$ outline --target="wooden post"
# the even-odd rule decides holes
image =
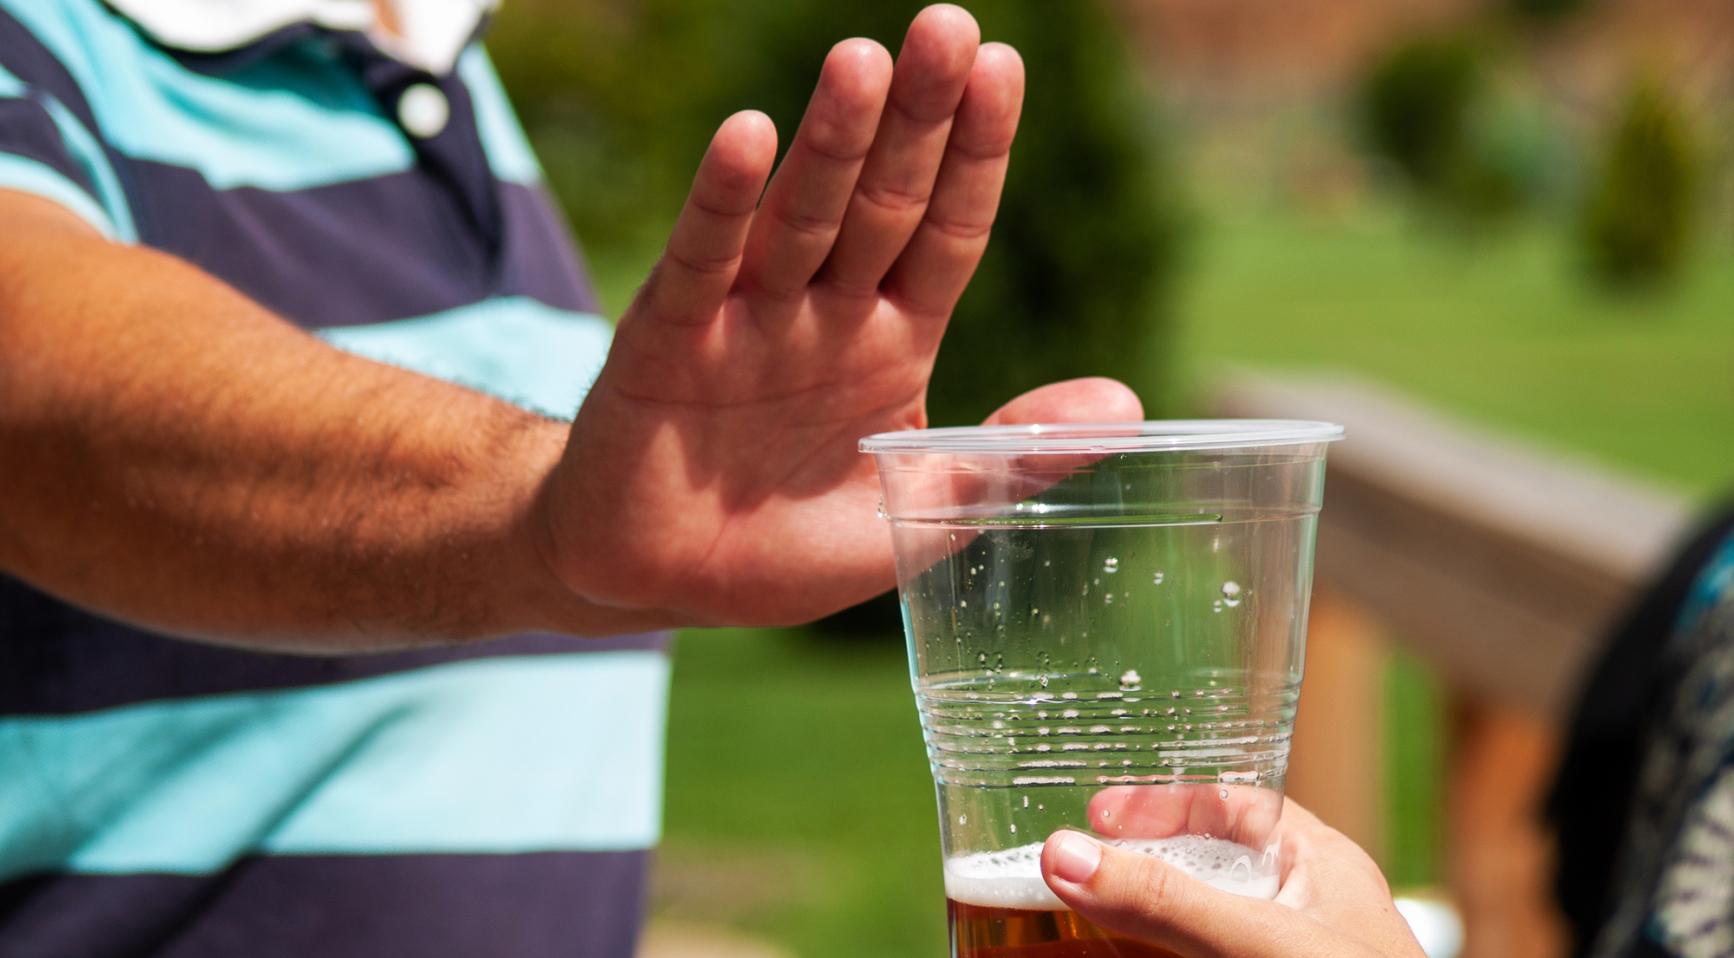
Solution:
[[[1465,923],[1466,937],[1462,958],[1552,958],[1566,953],[1566,931],[1551,894],[1553,851],[1539,814],[1559,756],[1559,736],[1552,725],[1533,715],[1456,697],[1450,702],[1447,790],[1447,829],[1450,839],[1445,853],[1449,887]]]
[[[1687,502],[1593,465],[1465,426],[1386,389],[1346,380],[1297,381],[1243,376],[1229,380],[1214,406],[1223,415],[1331,420],[1346,425],[1346,439],[1329,450],[1325,501],[1318,534],[1317,581],[1364,606],[1401,641],[1438,669],[1448,684],[1495,703],[1561,719],[1609,620],[1670,552],[1693,514]]]
[[[1362,610],[1328,589],[1315,590],[1310,612],[1304,681],[1287,780],[1287,794],[1358,843],[1377,860],[1381,860],[1383,829],[1383,754],[1382,685],[1387,654],[1374,621]]]

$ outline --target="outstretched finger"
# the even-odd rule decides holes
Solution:
[[[640,295],[646,312],[662,320],[686,324],[703,323],[714,317],[736,278],[757,202],[775,156],[776,131],[768,117],[756,111],[743,111],[728,118],[719,128],[705,154],[664,253]]]
[[[806,286],[831,251],[882,112],[892,73],[891,56],[881,45],[865,38],[839,42],[827,57],[809,105],[787,154],[771,181],[749,235],[741,277],[754,287],[776,294],[788,294]]]
[[[1022,104],[1025,77],[1021,58],[1011,46],[991,42],[980,48],[965,91],[925,215],[885,280],[885,289],[918,312],[947,317],[970,279],[985,249],[998,206]]]
[[[842,227],[822,276],[844,292],[875,292],[923,216],[977,52],[980,29],[967,11],[947,3],[924,8],[911,24],[897,58],[885,110],[847,210]]]

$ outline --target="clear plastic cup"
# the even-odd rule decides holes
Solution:
[[[876,457],[893,536],[912,680],[937,792],[954,956],[1158,955],[1164,952],[1115,939],[1070,914],[1040,879],[1040,844],[1057,829],[1072,828],[1164,858],[1202,880],[1237,893],[1267,897],[1276,894],[1281,800],[1301,678],[1317,515],[1321,503],[1326,445],[1342,436],[1340,425],[1299,421],[1223,420],[919,430],[870,436],[860,447]]]

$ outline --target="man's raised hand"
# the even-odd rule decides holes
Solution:
[[[925,425],[925,392],[945,323],[987,246],[1023,98],[1023,64],[1010,46],[980,43],[976,22],[961,8],[942,4],[922,11],[910,27],[896,62],[872,40],[845,40],[830,51],[801,125],[773,178],[776,132],[766,116],[748,111],[728,118],[711,141],[662,259],[621,321],[611,356],[573,426],[564,454],[540,501],[543,550],[552,573],[582,599],[677,622],[779,624],[808,620],[880,592],[893,582],[888,537],[875,515],[878,483],[855,443],[866,434]],[[1131,391],[1106,379],[1056,383],[1013,401],[994,416],[1000,421],[1135,419],[1142,413]]]

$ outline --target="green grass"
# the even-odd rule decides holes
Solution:
[[[900,636],[890,632],[875,638],[821,641],[798,632],[727,631],[684,635],[677,648],[670,720],[665,842],[659,860],[659,911],[665,917],[729,924],[785,944],[800,955],[871,956],[937,954],[944,946],[944,918],[936,814]],[[723,886],[693,888],[708,878]]]
[[[1390,884],[1398,889],[1436,884],[1442,879],[1443,798],[1445,749],[1442,690],[1423,662],[1401,650],[1395,651],[1385,672],[1384,709],[1385,734],[1383,743],[1385,823],[1382,867]]]
[[[1377,378],[1461,416],[1582,453],[1700,494],[1734,485],[1734,259],[1726,242],[1711,243],[1677,287],[1657,294],[1615,296],[1596,291],[1579,276],[1560,229],[1536,224],[1482,237],[1443,235],[1377,209],[1341,219],[1311,219],[1290,215],[1216,220],[1200,234],[1180,311],[1183,367],[1192,378],[1221,361],[1341,371]]]
[[[1216,217],[1199,235],[1179,312],[1179,369],[1193,383],[1219,362],[1346,372],[1379,379],[1451,412],[1705,495],[1734,483],[1734,257],[1725,243],[1709,249],[1676,289],[1659,296],[1609,299],[1578,278],[1557,231],[1535,226],[1475,239],[1435,234],[1376,207],[1333,220],[1270,214]],[[663,916],[730,924],[782,944],[798,954],[835,956],[938,955],[944,947],[935,814],[899,636],[829,643],[797,633],[735,632],[685,636],[677,653],[670,731],[667,818],[658,901]],[[1386,866],[1400,885],[1437,880],[1440,753],[1438,692],[1417,663],[1399,658],[1387,685],[1389,838]],[[611,307],[623,306],[644,256],[599,271]]]

